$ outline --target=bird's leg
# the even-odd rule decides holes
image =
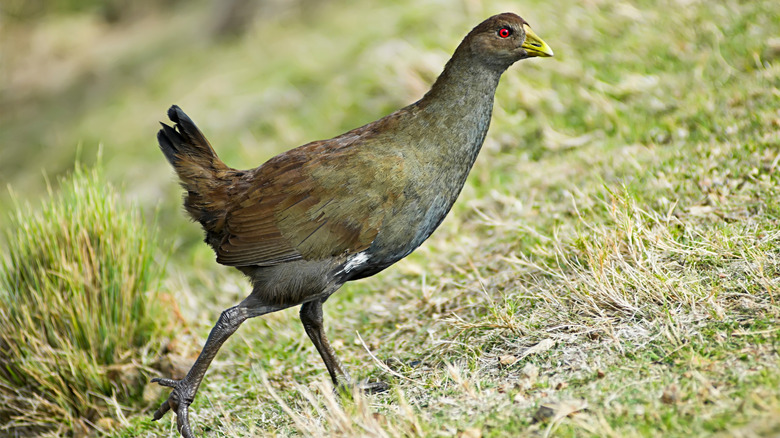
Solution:
[[[323,319],[322,304],[326,300],[322,299],[305,303],[301,306],[300,313],[300,317],[306,332],[320,354],[327,368],[335,387],[340,388],[353,385],[348,373],[343,368],[328,340],[323,327]],[[357,385],[359,389],[369,394],[383,392],[387,390],[389,386],[383,382],[364,382]]]
[[[306,332],[320,354],[328,370],[334,385],[338,386],[352,383],[349,374],[345,371],[329,343],[324,331],[323,323],[322,300],[318,300],[305,303],[301,306],[300,313],[300,317]]]
[[[192,403],[207,369],[222,345],[238,328],[246,319],[274,311],[280,308],[263,306],[257,307],[247,307],[242,303],[224,311],[210,333],[205,345],[197,359],[185,377],[181,380],[162,378],[155,378],[151,381],[173,389],[167,400],[163,402],[154,414],[153,420],[160,420],[169,410],[173,410],[177,416],[177,424],[179,433],[185,438],[194,438],[188,419],[188,407]]]

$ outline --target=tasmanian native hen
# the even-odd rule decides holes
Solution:
[[[213,328],[199,357],[182,381],[160,378],[153,381],[174,389],[153,416],[156,421],[171,409],[177,414],[178,430],[185,438],[193,436],[188,420],[188,409],[209,366],[222,344],[249,318],[299,305],[302,325],[321,356],[335,385],[356,385],[336,357],[324,332],[322,304],[346,282],[374,275],[410,254],[432,234],[452,207],[481,148],[489,126],[496,87],[503,72],[516,61],[531,57],[553,55],[552,50],[535,34],[524,19],[510,12],[491,17],[474,28],[463,40],[428,93],[418,101],[383,118],[333,138],[312,142],[288,151],[251,170],[235,170],[224,164],[191,119],[176,105],[167,111],[173,127],[163,124],[158,134],[159,147],[175,170],[186,192],[184,203],[187,213],[205,229],[205,240],[216,253],[218,263],[236,267],[250,279],[253,290],[241,303],[224,311]],[[365,391],[382,391],[387,385],[380,383],[359,384]]]

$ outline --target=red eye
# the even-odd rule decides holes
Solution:
[[[510,29],[505,27],[506,28],[502,28],[498,31],[498,35],[502,38],[506,38],[510,36],[511,35],[511,31]]]

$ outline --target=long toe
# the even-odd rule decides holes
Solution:
[[[371,395],[385,392],[389,390],[390,386],[387,382],[377,381],[375,382],[361,382],[356,385],[358,389],[359,389],[365,394]]]
[[[153,421],[156,421],[162,418],[170,409],[170,405],[168,399],[161,404],[161,405],[155,412],[153,417]]]
[[[349,384],[340,383],[334,390],[334,392],[339,393],[351,394],[355,388],[365,395],[370,395],[382,393],[388,391],[391,386],[385,382],[379,381],[373,382],[363,381]]]
[[[183,438],[195,438],[190,426],[189,422],[188,411],[188,405],[182,404],[177,412],[177,427],[179,432]]]
[[[165,387],[174,388],[167,400],[165,400],[155,412],[153,418],[154,421],[161,419],[168,411],[172,409],[176,411],[178,407],[178,403],[179,397],[177,393],[178,380],[163,378],[154,378],[150,381]]]
[[[179,380],[170,379],[166,378],[154,378],[150,381],[153,383],[157,383],[162,386],[173,388],[176,388],[179,382]]]

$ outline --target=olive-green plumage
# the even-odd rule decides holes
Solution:
[[[222,163],[202,133],[180,108],[173,106],[168,114],[175,127],[164,125],[158,136],[160,148],[176,171],[186,192],[185,207],[190,216],[204,227],[207,243],[216,251],[218,263],[237,267],[251,279],[254,290],[241,304],[225,311],[210,335],[201,355],[184,380],[158,379],[160,383],[175,389],[155,415],[155,420],[172,408],[177,412],[182,435],[193,436],[187,421],[187,407],[217,350],[246,318],[301,304],[301,320],[323,359],[335,384],[350,383],[328,343],[322,328],[322,303],[345,282],[375,274],[409,254],[431,235],[452,207],[482,146],[490,121],[495,91],[502,73],[516,61],[533,56],[552,56],[552,52],[519,16],[509,13],[493,16],[473,29],[464,39],[429,92],[422,99],[383,118],[329,140],[315,141],[278,155],[261,166],[250,170],[234,170]]]

